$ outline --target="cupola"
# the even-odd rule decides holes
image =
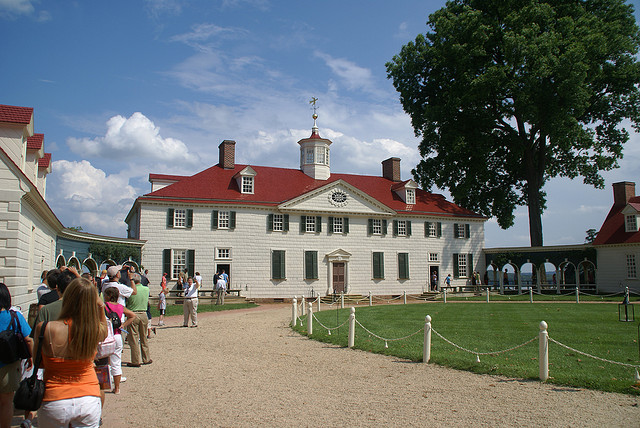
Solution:
[[[318,180],[327,180],[330,176],[330,151],[329,147],[332,143],[331,141],[320,137],[316,121],[318,116],[314,110],[313,118],[314,122],[311,137],[297,141],[300,146],[300,169],[307,175]],[[315,111],[315,101],[312,101]]]

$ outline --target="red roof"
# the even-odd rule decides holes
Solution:
[[[43,157],[38,160],[38,167],[41,168],[45,169],[49,167],[51,162],[51,157],[52,159],[51,153],[45,153]]]
[[[27,125],[31,122],[31,118],[33,114],[33,108],[29,107],[24,107],[5,105],[0,105],[0,122],[15,123]]]
[[[408,205],[391,189],[396,183],[383,177],[347,174],[332,174],[328,180],[316,180],[304,174],[301,170],[271,167],[251,166],[257,173],[253,194],[241,194],[234,176],[248,165],[235,165],[234,169],[225,169],[216,165],[189,177],[183,177],[180,181],[140,197],[139,200],[160,200],[180,202],[221,203],[252,205],[275,206],[336,181],[341,180],[356,188],[388,207],[398,212],[409,212],[420,215],[446,215],[485,218],[480,215],[448,201],[441,195],[431,193],[416,188],[416,205]]]
[[[631,243],[640,243],[640,230],[635,232],[625,232],[625,217],[621,211],[628,205],[630,205],[637,209],[640,207],[640,196],[636,196],[629,199],[627,204],[614,204],[606,218],[596,238],[593,243],[595,245],[622,244]]]
[[[34,135],[27,138],[27,150],[31,150],[36,151],[40,150],[43,146],[44,140],[44,134],[35,133]]]
[[[150,173],[149,176],[149,181],[159,180],[162,181],[179,181],[185,178],[187,178],[187,176],[176,175],[156,174]]]

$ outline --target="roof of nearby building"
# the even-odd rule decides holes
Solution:
[[[625,204],[614,204],[611,209],[598,233],[593,245],[627,244],[630,243],[640,243],[640,230],[633,232],[625,232],[625,215],[621,212],[628,204],[635,208],[640,207],[640,196],[634,196]]]
[[[257,166],[251,166],[256,172],[253,194],[242,194],[233,176],[248,166],[236,164],[233,169],[224,169],[218,164],[189,177],[152,175],[156,179],[163,177],[171,177],[179,181],[138,198],[139,201],[153,201],[251,205],[275,206],[332,183],[341,180],[397,212],[409,212],[413,215],[426,215],[472,217],[486,219],[482,216],[446,200],[444,196],[416,189],[416,204],[407,205],[392,189],[398,183],[383,177],[334,173],[326,180],[315,180],[298,169]]]
[[[42,158],[38,159],[38,167],[41,168],[49,168],[51,161],[52,156],[51,153],[44,153],[44,155]]]
[[[5,105],[0,105],[0,122],[11,123],[25,124],[25,125],[30,123],[33,112],[33,108],[29,107],[25,107]]]
[[[27,138],[27,150],[32,150],[36,151],[40,150],[43,146],[44,140],[44,134],[39,133],[35,133],[34,135]]]

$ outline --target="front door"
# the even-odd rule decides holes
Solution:
[[[430,290],[433,291],[438,290],[440,283],[439,266],[431,266],[429,270],[429,278]]]
[[[216,265],[216,272],[218,272],[222,273],[223,269],[226,274],[227,274],[229,281],[227,285],[227,289],[228,291],[231,287],[230,288],[231,283],[231,279],[230,264],[223,264],[219,263],[217,264]],[[215,285],[214,283],[214,287],[215,289]]]
[[[345,262],[333,262],[333,285],[334,293],[339,294],[345,291]]]

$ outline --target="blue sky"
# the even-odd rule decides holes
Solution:
[[[81,226],[86,232],[124,237],[127,231],[123,220],[136,197],[150,191],[149,173],[192,174],[218,163],[218,144],[225,139],[236,140],[236,163],[299,168],[298,140],[310,134],[312,111],[308,102],[312,96],[319,98],[318,125],[322,136],[332,140],[332,172],[381,175],[381,161],[392,156],[401,157],[402,179],[411,178],[410,171],[419,162],[418,142],[391,83],[386,77],[385,63],[420,32],[425,32],[428,15],[444,5],[444,1],[326,1],[320,2],[252,0],[201,1],[169,0],[82,2],[19,0],[0,0],[0,61],[3,65],[0,82],[0,103],[34,107],[36,132],[45,133],[45,151],[53,153],[53,172],[47,177],[47,201],[65,226]],[[546,187],[549,202],[542,222],[546,245],[583,243],[588,228],[599,228],[612,203],[612,182],[636,180],[640,194],[640,135],[632,133],[619,169],[605,174],[606,187],[598,191],[578,180],[554,179]],[[486,247],[529,245],[527,209],[517,209],[515,226],[505,231],[492,219],[485,224]]]

